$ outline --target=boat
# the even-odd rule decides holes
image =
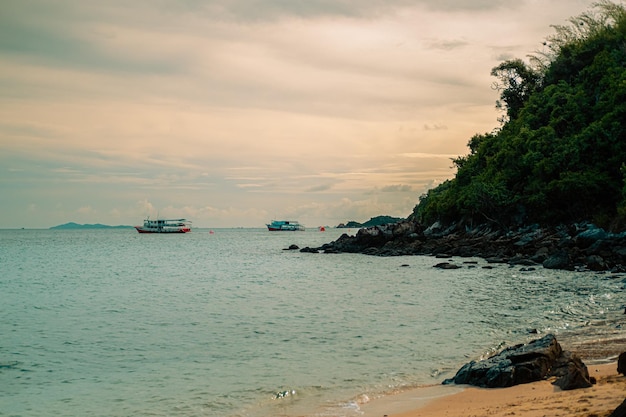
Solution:
[[[144,226],[134,226],[139,233],[187,233],[191,231],[191,222],[184,219],[159,219],[155,220],[145,219],[143,225]]]
[[[297,221],[283,220],[272,220],[270,224],[267,225],[269,231],[304,231],[306,228]]]

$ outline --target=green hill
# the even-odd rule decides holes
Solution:
[[[469,140],[469,154],[455,159],[456,175],[421,197],[410,218],[425,224],[460,222],[466,224],[491,224],[504,228],[534,223],[545,225],[583,221],[590,221],[601,226],[620,230],[626,223],[626,191],[624,178],[626,173],[626,13],[624,6],[603,0],[586,13],[570,19],[567,25],[554,27],[556,33],[545,40],[541,52],[537,52],[526,62],[519,59],[504,62],[492,70],[501,97],[496,106],[503,111],[500,127],[492,132],[476,135]]]

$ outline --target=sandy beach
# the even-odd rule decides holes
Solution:
[[[575,352],[585,360],[590,376],[596,377],[597,383],[589,388],[564,391],[552,384],[553,379],[515,386],[510,388],[488,389],[466,386],[434,386],[415,389],[365,404],[362,408],[365,417],[492,417],[508,416],[541,417],[545,416],[558,417],[562,416],[575,417],[606,417],[626,399],[626,377],[617,373],[617,352],[626,350],[626,339],[616,339],[600,350],[604,358],[598,358],[597,344],[589,344],[586,349],[577,346]]]

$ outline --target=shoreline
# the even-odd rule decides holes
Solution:
[[[583,359],[589,370],[589,375],[595,377],[597,381],[592,387],[565,391],[552,384],[554,378],[506,388],[483,388],[466,385],[432,385],[414,388],[403,392],[382,397],[362,405],[361,410],[363,417],[433,417],[466,416],[478,417],[507,416],[542,417],[548,415],[558,417],[606,417],[626,399],[626,376],[617,373],[617,356],[626,350],[626,336],[621,331],[619,337],[580,341],[573,346],[565,345],[563,350],[570,350]]]
[[[445,226],[437,222],[429,226],[410,218],[399,222],[359,229],[355,236],[343,235],[336,240],[316,248],[303,248],[300,252],[319,253],[357,253],[380,256],[423,255],[445,258],[454,257],[478,257],[486,260],[490,263],[507,263],[511,265],[534,268],[542,266],[548,269],[554,269],[586,272],[590,271],[617,274],[626,272],[626,259],[618,249],[626,246],[626,232],[614,234],[587,222],[564,224],[556,226],[541,226],[534,224],[520,226],[516,229],[498,227],[488,223],[474,225],[470,229],[460,221]],[[458,265],[452,265],[452,269],[456,269]]]

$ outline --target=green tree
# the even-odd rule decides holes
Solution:
[[[497,108],[505,109],[509,120],[516,118],[528,98],[536,89],[541,78],[539,73],[528,66],[520,59],[515,59],[504,62],[491,70],[491,75],[497,77],[498,81],[493,84],[493,88],[500,91],[500,100],[496,104]]]
[[[500,96],[497,106],[507,111],[498,131],[474,135],[468,142],[469,154],[452,159],[457,170],[455,177],[422,195],[412,215],[425,223],[438,220],[443,222],[462,221],[470,223],[490,222],[505,227],[522,222],[556,223],[584,220],[594,221],[602,225],[626,225],[626,11],[622,5],[603,1],[594,5],[595,11],[570,19],[570,26],[555,26],[556,34],[548,38],[549,53],[543,53],[533,61],[534,68],[518,59],[506,61],[492,70]]]

